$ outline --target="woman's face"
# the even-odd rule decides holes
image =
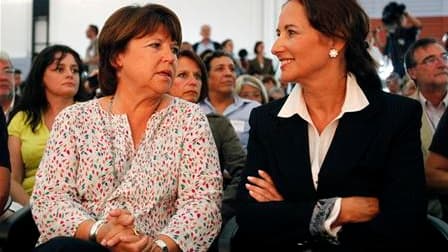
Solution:
[[[232,41],[228,41],[225,45],[223,49],[224,49],[224,51],[230,54],[233,53],[234,47],[234,46]]]
[[[201,92],[202,84],[201,78],[202,76],[200,68],[193,60],[187,57],[182,57],[178,59],[177,68],[173,84],[169,92],[173,96],[178,97],[191,102],[196,103],[198,100]]]
[[[236,75],[235,71],[235,67],[232,59],[226,56],[223,56],[212,59],[210,63],[210,70],[208,74],[209,76],[208,82],[209,92],[217,94],[225,95],[229,95],[233,93],[235,86]]]
[[[43,81],[47,98],[52,97],[60,97],[73,98],[78,91],[80,83],[79,68],[78,64],[77,64],[73,55],[69,53],[65,54],[61,59],[62,53],[55,53],[54,60],[45,70],[43,77]]]
[[[247,84],[243,84],[239,93],[239,95],[240,97],[259,102],[261,104],[263,103],[262,96],[260,89],[257,88]]]
[[[294,82],[313,78],[317,75],[326,73],[326,66],[331,60],[328,54],[330,49],[333,48],[332,40],[324,36],[312,27],[308,21],[304,7],[297,1],[288,1],[281,11],[277,32],[278,37],[272,48],[272,53],[277,56],[281,64],[281,82]]]
[[[149,34],[139,38],[134,38],[129,41],[126,48],[123,52],[119,53],[115,60],[115,65],[117,70],[118,84],[118,90],[122,84],[126,87],[132,87],[135,92],[156,95],[162,95],[168,92],[172,84],[175,72],[177,60],[178,45],[171,37],[164,27],[160,26],[158,30],[152,34]]]

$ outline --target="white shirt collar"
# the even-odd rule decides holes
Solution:
[[[368,100],[356,80],[355,75],[354,77],[350,72],[347,77],[346,86],[346,93],[343,105],[341,109],[341,113],[339,117],[341,116],[346,112],[352,112],[359,111],[363,109],[369,105]],[[277,116],[283,118],[287,118],[297,114],[305,120],[309,122],[311,121],[302,93],[302,87],[298,83],[291,92],[291,93],[285,102]]]

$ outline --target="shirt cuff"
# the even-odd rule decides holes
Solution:
[[[321,199],[316,202],[312,215],[310,222],[310,227],[309,227],[311,235],[316,238],[325,240],[330,243],[337,245],[339,242],[337,238],[337,233],[341,227],[330,228],[331,224],[335,221],[339,213],[340,209],[340,198],[335,197],[333,198],[325,199]],[[339,204],[335,203],[339,200]]]

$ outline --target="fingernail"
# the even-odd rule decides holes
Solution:
[[[107,243],[106,240],[102,240],[101,243],[102,246],[106,246]]]
[[[250,176],[249,176],[246,178],[250,181],[254,179],[254,177]]]
[[[246,188],[249,188],[250,186],[251,185],[247,183],[245,184]]]
[[[258,170],[258,174],[261,175],[263,173],[265,173],[261,170]]]

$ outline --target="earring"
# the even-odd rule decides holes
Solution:
[[[329,57],[332,58],[336,58],[338,56],[338,52],[335,48],[331,48],[333,49],[330,49],[329,53]]]

